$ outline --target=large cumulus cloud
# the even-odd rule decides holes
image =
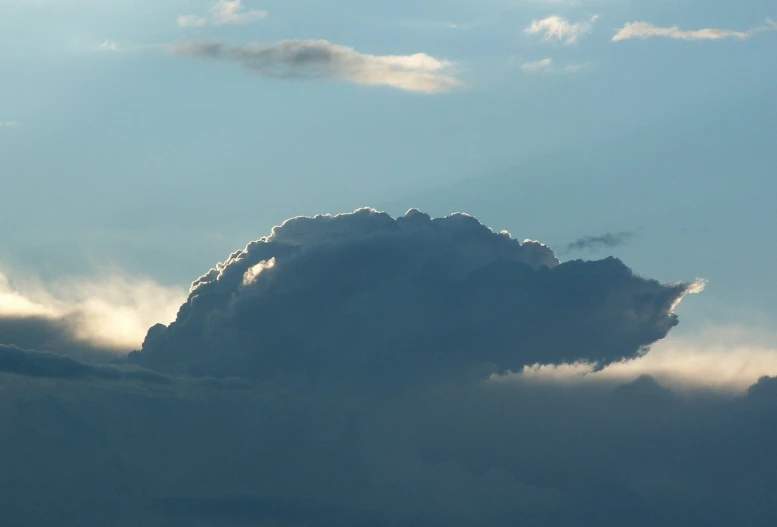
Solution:
[[[559,262],[548,247],[533,241],[518,242],[505,232],[496,233],[463,213],[435,220],[416,210],[396,219],[368,208],[350,214],[293,219],[276,228],[272,234],[231,255],[228,260],[194,282],[189,297],[172,325],[164,331],[158,328],[131,360],[149,367],[195,374],[238,374],[256,379],[301,378],[317,381],[402,384],[416,377],[453,373],[490,365],[499,370],[518,369],[527,364],[583,360],[603,364],[638,354],[643,347],[663,337],[678,321],[671,308],[689,289],[688,283],[665,285],[636,276],[618,260]]]
[[[765,377],[740,394],[711,390],[672,391],[650,377],[626,378],[612,373],[622,357],[636,357],[677,323],[673,306],[699,285],[663,284],[636,276],[618,260],[559,262],[548,247],[492,231],[464,214],[435,220],[415,210],[398,219],[366,209],[347,215],[292,219],[196,280],[173,325],[152,327],[142,348],[123,363],[95,366],[71,358],[11,347],[0,349],[0,525],[233,526],[562,526],[567,525],[772,526],[777,518],[777,408],[777,380]],[[587,382],[570,382],[522,366],[563,361],[583,362],[590,372]],[[611,369],[590,374],[593,362]]]

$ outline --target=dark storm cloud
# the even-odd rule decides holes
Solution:
[[[550,249],[536,242],[520,243],[505,233],[495,233],[471,217],[462,214],[434,220],[417,210],[397,219],[368,209],[337,217],[297,218],[276,229],[270,237],[252,243],[197,281],[172,326],[146,341],[142,352],[133,354],[130,360],[147,367],[192,374],[239,375],[254,379],[302,378],[326,383],[400,386],[442,374],[459,374],[489,365],[499,370],[518,369],[527,364],[583,360],[603,364],[637,354],[643,347],[663,337],[678,322],[670,308],[688,291],[688,284],[663,285],[636,276],[617,259],[559,264]]]
[[[596,236],[586,236],[578,239],[566,246],[565,253],[587,249],[596,249],[610,247],[615,247],[627,243],[636,233],[636,231],[619,231],[621,232],[607,233]]]
[[[0,526],[38,525],[207,527],[278,526],[552,527],[559,526],[770,526],[777,524],[777,439],[777,379],[764,378],[741,395],[700,392],[678,395],[647,376],[628,383],[604,378],[585,383],[551,381],[520,375],[489,377],[492,371],[563,359],[608,361],[638,353],[641,346],[662,337],[677,321],[670,309],[690,288],[684,284],[667,286],[635,276],[617,259],[560,264],[548,247],[495,233],[465,214],[434,220],[416,210],[398,219],[364,209],[354,214],[293,219],[198,279],[173,325],[152,327],[143,347],[129,362],[148,366],[171,380],[165,384],[110,377],[127,365],[94,366],[71,359],[8,348],[0,356]],[[236,391],[218,375],[238,375],[249,381]],[[211,376],[197,382],[180,373]]]

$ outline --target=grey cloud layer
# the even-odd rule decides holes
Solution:
[[[775,524],[775,471],[767,461],[776,457],[777,384],[772,378],[761,381],[742,397],[679,397],[645,378],[629,384],[565,387],[518,380],[510,383],[444,384],[386,399],[345,398],[323,392],[311,394],[266,386],[236,392],[208,386],[190,390],[169,386],[143,388],[136,383],[48,382],[1,376],[3,389],[16,397],[0,400],[0,521],[5,526],[78,524],[87,527],[102,525],[231,526],[257,525],[374,526],[407,525],[418,527],[604,525],[730,526],[733,517],[738,525],[766,527]]]
[[[278,526],[556,527],[560,525],[701,526],[773,526],[777,520],[777,471],[768,460],[777,459],[777,380],[764,378],[740,396],[707,392],[677,395],[645,377],[628,383],[612,379],[573,384],[524,375],[490,376],[493,372],[534,361],[581,360],[606,362],[641,353],[641,347],[662,337],[677,321],[670,308],[694,287],[686,284],[664,285],[635,276],[618,260],[560,263],[548,246],[494,232],[465,214],[435,219],[415,210],[398,219],[365,208],[352,214],[291,219],[196,280],[174,323],[150,329],[142,351],[115,365],[93,365],[51,354],[0,345],[0,526],[13,527],[36,525],[209,527]]]
[[[288,40],[269,45],[251,44],[239,46],[210,41],[181,42],[168,47],[171,53],[178,56],[237,62],[252,72],[261,76],[279,79],[322,80],[337,80],[367,85],[384,85],[408,91],[431,93],[448,92],[462,83],[448,72],[455,66],[452,62],[435,58],[423,53],[408,55],[372,55],[359,53],[352,48],[338,45],[322,40]]]

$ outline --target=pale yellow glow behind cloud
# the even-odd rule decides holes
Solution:
[[[656,344],[641,357],[612,364],[599,371],[594,371],[594,365],[585,363],[553,365],[535,365],[524,368],[521,372],[494,377],[495,382],[517,380],[553,383],[627,382],[648,374],[663,385],[679,392],[708,389],[733,393],[741,393],[763,376],[777,376],[777,335],[762,331],[733,326],[710,328],[694,336],[671,336]]]
[[[11,317],[21,317],[36,316],[67,319],[75,338],[97,346],[124,351],[139,348],[149,328],[156,323],[170,323],[175,317],[178,309],[188,296],[185,288],[164,286],[146,278],[126,276],[120,273],[108,273],[92,278],[63,279],[51,284],[44,284],[36,278],[24,277],[9,279],[8,275],[0,272],[0,316]]]

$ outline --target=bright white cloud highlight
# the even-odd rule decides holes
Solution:
[[[598,20],[599,16],[595,15],[588,20],[572,23],[567,19],[557,15],[553,15],[541,20],[534,20],[529,27],[524,30],[524,33],[531,35],[542,35],[542,41],[556,41],[561,42],[567,45],[575,44],[581,36],[589,34],[593,29],[593,24]]]
[[[777,23],[767,18],[766,24],[743,31],[738,31],[725,29],[709,28],[694,30],[682,30],[678,26],[666,27],[658,27],[646,22],[634,22],[628,23],[611,39],[616,42],[636,38],[643,39],[658,37],[689,41],[704,40],[738,39],[743,40],[764,32],[777,30]]]
[[[414,92],[431,93],[448,92],[462,83],[450,73],[456,63],[421,53],[410,55],[375,55],[363,54],[350,47],[333,44],[324,40],[288,40],[268,45],[252,44],[235,46],[211,41],[183,42],[170,46],[168,51],[177,56],[236,62],[252,72],[264,77],[280,79],[311,80],[338,80],[367,85],[383,85]]]
[[[207,25],[219,26],[230,25],[243,25],[255,22],[263,19],[268,16],[268,12],[263,10],[249,10],[244,7],[243,0],[219,0],[216,4],[211,7],[207,17],[191,14],[179,16],[177,20],[179,26],[184,27],[199,27]]]

